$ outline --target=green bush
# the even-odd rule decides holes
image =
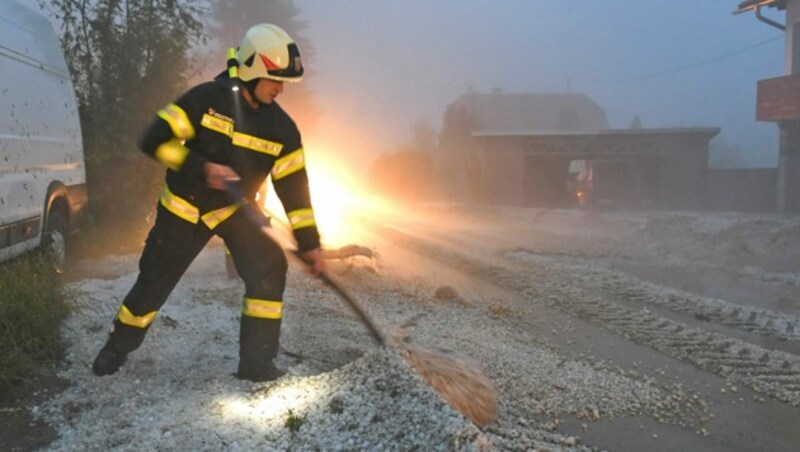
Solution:
[[[63,357],[65,345],[60,335],[60,325],[69,312],[67,291],[60,277],[53,272],[46,257],[39,253],[29,253],[19,258],[0,265],[0,396],[8,394],[10,389],[18,384],[30,382]]]

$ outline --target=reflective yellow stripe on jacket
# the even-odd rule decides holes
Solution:
[[[299,209],[287,213],[287,216],[293,230],[316,225],[313,209],[309,208]]]
[[[175,104],[169,104],[157,113],[159,117],[165,120],[169,125],[175,137],[180,140],[189,140],[195,136],[195,131],[185,111]]]
[[[273,182],[279,180],[304,168],[305,168],[305,163],[303,148],[300,148],[281,158],[276,161],[272,171]]]
[[[218,209],[208,212],[200,217],[203,222],[212,230],[232,215],[243,205],[241,201],[237,203]]]
[[[253,136],[238,132],[233,132],[232,141],[233,145],[249,149],[258,152],[274,156],[279,155],[283,147],[282,144],[274,142]]]
[[[232,136],[234,128],[233,122],[228,120],[216,117],[207,113],[203,115],[201,121],[201,125],[207,128],[218,132],[228,136]]]
[[[273,301],[250,298],[245,297],[243,300],[243,315],[253,317],[278,320],[282,318],[282,301]]]
[[[235,213],[243,204],[241,201],[234,204],[210,211],[201,216],[198,208],[189,202],[171,192],[166,185],[159,202],[169,211],[179,217],[191,223],[195,224],[202,220],[207,227],[212,230]]]
[[[168,186],[165,187],[160,199],[160,203],[169,211],[179,217],[194,224],[198,222],[200,217],[198,208],[187,201],[174,194],[170,191]]]
[[[157,314],[157,311],[153,311],[141,316],[134,316],[131,312],[125,305],[121,305],[118,315],[119,322],[129,326],[140,328],[147,328],[152,322]]]

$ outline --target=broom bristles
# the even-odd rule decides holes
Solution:
[[[434,350],[405,343],[399,350],[401,354],[410,366],[414,368],[426,383],[430,386],[453,408],[472,421],[476,426],[481,427],[496,419],[496,409],[497,397],[495,389],[491,381],[476,362],[466,357],[444,350]]]

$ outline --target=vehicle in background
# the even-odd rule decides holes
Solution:
[[[582,208],[612,209],[625,208],[641,209],[647,207],[647,192],[646,179],[640,162],[630,159],[596,159],[592,160],[572,160],[568,168],[566,189],[571,200]]]
[[[14,0],[1,0],[0,5],[0,103],[5,111],[0,117],[0,263],[33,249],[42,248],[52,256],[56,270],[64,271],[69,235],[76,231],[86,209],[88,200],[82,139],[78,108],[67,65],[58,39],[48,18]]]
[[[567,190],[572,201],[576,203],[579,207],[583,208],[588,207],[589,195],[592,190],[593,178],[593,169],[591,160],[572,160],[568,168],[567,185]]]

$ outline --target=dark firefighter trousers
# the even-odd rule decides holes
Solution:
[[[245,285],[245,298],[281,302],[285,286],[287,267],[287,260],[280,246],[261,230],[262,225],[268,225],[268,220],[259,209],[250,204],[246,204],[212,231],[200,220],[196,225],[178,217],[159,204],[156,221],[148,236],[139,264],[139,275],[134,285],[123,301],[123,305],[133,316],[140,317],[159,310],[184,273],[198,254],[215,233],[221,237],[230,251],[237,270]],[[240,319],[240,332],[239,373],[258,374],[268,367],[278,353],[281,319],[248,316],[243,312]],[[118,350],[127,353],[139,348],[150,326],[136,327],[124,324],[116,317],[109,339]],[[256,224],[251,213],[264,220],[262,224]]]

